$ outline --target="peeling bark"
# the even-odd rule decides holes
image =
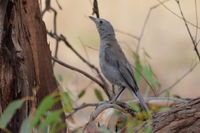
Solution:
[[[0,115],[2,114],[2,110],[6,108],[8,104],[14,100],[33,95],[32,93],[33,89],[36,90],[36,98],[37,104],[47,95],[52,92],[58,90],[51,63],[51,55],[48,43],[47,44],[46,30],[45,25],[41,18],[40,10],[39,8],[38,1],[32,0],[16,0],[12,1],[8,0],[4,7],[0,5],[0,11],[5,10],[5,12],[0,12],[0,18],[5,18],[0,20],[0,27],[3,31],[0,35],[1,38],[0,43],[0,107]],[[9,129],[14,132],[18,131],[22,121],[26,117],[27,117],[31,108],[31,103],[26,102],[26,103],[23,107],[12,120],[9,125]],[[6,1],[2,0],[1,3]],[[57,106],[61,108],[58,104]]]
[[[194,99],[186,103],[177,104],[171,107],[170,111],[163,113],[158,113],[153,116],[153,124],[154,132],[157,133],[199,133],[200,131],[200,98],[196,98],[198,99]]]

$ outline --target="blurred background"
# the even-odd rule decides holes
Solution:
[[[156,78],[160,84],[159,89],[167,88],[188,71],[194,63],[198,61],[193,45],[183,21],[170,12],[172,11],[179,15],[181,15],[177,4],[174,0],[170,0],[163,4],[170,10],[167,10],[164,6],[160,5],[152,9],[144,31],[144,33],[140,45],[139,54],[142,61],[145,60],[145,56],[144,51],[146,51],[150,57],[148,61],[156,76]],[[93,14],[92,13],[93,1],[89,0],[60,0],[58,1],[62,7],[62,11],[58,8],[56,1],[52,1],[52,5],[57,11],[57,34],[63,34],[71,44],[78,52],[90,62],[99,68],[98,58],[99,40],[99,36],[94,23],[87,17]],[[111,22],[116,31],[122,31],[139,37],[148,13],[152,7],[158,4],[157,0],[98,0],[100,16],[101,17]],[[55,71],[55,75],[61,75],[63,79],[62,86],[66,89],[70,90],[74,95],[78,95],[83,89],[87,89],[85,96],[78,102],[93,102],[98,101],[93,92],[94,88],[100,88],[99,86],[91,82],[90,80],[78,73],[65,68],[57,64],[54,67]],[[200,96],[199,84],[200,74],[200,67],[199,65],[175,86],[170,90],[170,96],[177,95],[184,98],[194,98]],[[95,76],[95,73],[86,65],[70,50],[61,42],[59,46],[58,58],[66,63],[81,69]],[[136,49],[138,41],[132,37],[125,35],[120,32],[116,32],[117,39],[132,64],[134,65],[134,60],[133,53]],[[181,5],[184,14],[187,20],[196,25],[195,4],[194,0],[181,0]],[[53,31],[53,13],[48,11],[43,18],[49,31]],[[55,41],[49,37],[48,39],[53,55],[54,53],[55,45]],[[197,7],[198,18],[200,18],[200,1],[197,0]],[[195,36],[196,28],[190,25],[189,26],[194,37]],[[200,39],[200,35],[198,33],[198,39]]]

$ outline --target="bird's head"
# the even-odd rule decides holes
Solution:
[[[95,18],[90,16],[89,17],[96,25],[98,31],[101,38],[102,39],[106,38],[110,38],[114,37],[115,39],[115,35],[113,27],[111,24],[111,23],[104,19],[99,18]]]

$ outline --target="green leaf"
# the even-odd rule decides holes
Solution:
[[[44,130],[46,128],[48,128],[46,127],[53,123],[58,121],[62,112],[61,110],[56,110],[58,111],[50,112],[49,112],[45,120],[42,121],[39,127],[39,129]]]
[[[149,80],[149,82],[152,86],[153,82],[153,73],[150,66],[148,65],[144,66],[143,69],[144,75],[147,80],[148,82]]]
[[[44,99],[41,103],[37,109],[36,114],[35,112],[35,116],[31,124],[31,127],[35,127],[38,123],[43,115],[50,109],[51,109],[56,102],[55,95],[52,95],[52,94],[48,96],[44,98]]]
[[[24,100],[18,100],[14,101],[8,105],[8,106],[4,111],[0,119],[0,126],[1,128],[5,128],[6,127],[8,123],[11,119],[15,113],[17,109],[21,108],[21,107],[24,102]]]
[[[135,66],[134,70],[135,70],[134,76],[138,85],[140,85],[140,83],[142,75],[141,76],[143,68],[143,67],[141,63],[140,56],[138,54],[134,54],[135,60]]]
[[[151,85],[155,88],[157,88],[159,85],[159,83],[157,82],[152,69],[150,65],[148,64],[147,66],[146,64],[143,68],[144,76],[145,78],[150,84]]]
[[[139,112],[140,112],[140,107],[139,109],[138,105],[133,102],[129,102],[128,104],[134,111]]]
[[[54,122],[50,128],[50,133],[59,133],[59,131],[65,128],[66,128],[67,124],[66,126],[66,123],[59,120],[59,121]]]
[[[65,112],[71,112],[73,107],[72,105],[72,101],[69,94],[67,93],[69,92],[62,92],[61,95],[61,100],[64,107]]]
[[[78,95],[78,97],[79,99],[85,95],[86,91],[87,90],[82,90]]]
[[[102,95],[101,91],[97,90],[99,89],[94,89],[94,91],[96,98],[100,101],[104,101],[104,99]]]
[[[126,133],[133,133],[134,131],[134,127],[138,125],[138,120],[132,117],[128,117],[126,125]]]
[[[60,74],[56,74],[56,79],[61,82],[63,82],[63,76]]]
[[[31,128],[32,117],[30,116],[24,120],[23,121],[23,122],[20,129],[20,133],[32,133]]]

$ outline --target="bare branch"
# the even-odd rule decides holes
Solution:
[[[93,5],[93,10],[92,15],[96,14],[96,17],[99,18],[100,18],[99,10],[98,5],[98,1],[96,0],[94,0]]]
[[[198,48],[196,44],[195,39],[193,37],[188,25],[182,10],[180,4],[179,0],[176,0],[177,3],[181,14],[186,27],[192,42],[194,47],[194,49],[198,57],[198,58],[200,62],[200,54],[198,50]]]
[[[137,45],[136,49],[136,53],[140,52],[139,51],[140,46],[142,38],[143,38],[145,29],[146,29],[146,26],[150,17],[152,10],[158,7],[162,4],[170,0],[164,0],[164,1],[151,7],[148,12],[142,27],[142,29],[139,36]]]
[[[145,98],[144,96],[144,100],[145,102],[156,101],[168,101],[181,102],[188,102],[188,100],[180,98],[168,97],[147,97]],[[139,102],[139,100],[132,100],[135,102]]]
[[[79,40],[82,46],[85,53],[86,57],[89,63],[89,61],[90,61],[88,53],[86,48],[84,44],[81,39],[80,37]]]
[[[113,104],[103,104],[101,105],[94,110],[91,114],[90,117],[90,121],[92,121],[96,119],[100,113],[109,108],[114,108],[118,110],[123,111],[123,107],[122,109],[120,106]]]
[[[52,57],[52,61],[53,60],[63,66],[67,68],[80,73],[93,81],[99,85],[104,91],[108,97],[109,98],[111,98],[107,88],[106,89],[104,84],[103,84],[98,80],[89,74],[85,72],[84,71],[77,68],[73,66],[67,64],[61,61],[54,57]]]
[[[63,41],[66,46],[76,54],[74,55],[76,55],[86,64],[91,68],[96,71],[97,74],[99,78],[102,82],[104,86],[104,88],[107,88],[107,92],[105,93],[109,94],[108,97],[111,98],[111,93],[109,93],[108,84],[101,74],[99,70],[99,69],[89,62],[82,56],[78,53],[74,47],[67,41],[66,37],[61,34],[59,37],[57,34],[51,32],[47,32],[49,36],[52,36],[50,37],[54,38],[59,41]]]
[[[99,103],[86,103],[88,104],[84,103],[78,107],[72,109],[74,110],[69,114],[65,117],[68,118],[70,117],[78,111],[88,107],[95,107],[99,105]]]
[[[197,5],[197,1],[195,0],[195,10],[196,20],[196,24],[198,28],[199,21],[198,23],[198,16]],[[196,29],[195,38],[195,42],[197,42],[198,34],[198,29],[197,27]],[[196,44],[197,46],[197,43]]]
[[[54,8],[50,7],[50,10],[53,11],[54,14],[53,19],[53,29],[55,30],[53,30],[56,35],[57,33],[57,12]],[[57,58],[58,54],[59,44],[59,40],[56,40],[56,44],[55,48],[54,57]],[[53,68],[55,66],[55,62],[53,60]]]
[[[41,14],[43,18],[44,14],[48,11],[52,11],[54,15],[53,16],[53,33],[57,34],[57,12],[51,5],[51,0],[45,0],[45,8],[42,12]],[[55,58],[57,58],[58,54],[59,44],[59,40],[55,40],[56,42],[55,50],[54,55]],[[56,0],[57,4],[60,9],[62,9],[60,5],[57,0]],[[55,66],[55,62],[53,60],[53,68]]]
[[[129,105],[123,102],[117,102],[114,104],[107,103],[101,104],[95,109],[90,116],[90,121],[92,121],[96,119],[100,113],[109,108],[113,108],[125,113],[127,113],[133,116],[137,115],[136,114],[136,112],[132,109],[131,108]]]
[[[65,117],[68,118],[75,114],[76,112],[88,107],[97,107],[91,115],[90,117],[90,121],[91,120],[97,119],[95,118],[98,117],[99,114],[106,109],[111,108],[113,108],[119,110],[123,112],[128,113],[133,116],[135,116],[136,112],[133,110],[131,108],[128,104],[123,102],[119,102],[117,101],[116,103],[112,104],[108,102],[91,103],[84,103],[81,105],[75,108],[73,108],[73,111]]]
[[[41,14],[42,16],[43,17],[45,13],[49,10],[50,10],[51,6],[51,0],[45,0],[45,8],[42,12]]]
[[[157,0],[164,8],[174,15],[180,19],[184,19],[183,18],[168,8],[162,1],[158,0]],[[192,26],[197,28],[200,29],[200,27],[187,20],[185,21]]]
[[[132,38],[136,40],[139,40],[139,37],[131,34],[118,29],[115,29],[115,31],[121,34],[123,34]]]
[[[155,91],[155,87],[154,89],[149,82],[145,77],[135,66],[131,65],[134,69],[136,71],[137,71],[142,78],[143,80],[144,78],[144,80],[150,88],[152,91],[154,95],[154,96],[158,96],[157,95]]]
[[[199,39],[196,45],[196,46],[200,43],[200,39]]]
[[[195,69],[198,64],[199,63],[196,63],[187,71],[179,78],[178,77],[178,81],[177,79],[173,84],[168,87],[161,90],[158,95],[159,96],[168,91],[170,91],[168,90],[174,87],[179,83],[189,74]]]
[[[62,7],[58,1],[59,0],[56,0],[56,2],[60,10],[62,10]]]

